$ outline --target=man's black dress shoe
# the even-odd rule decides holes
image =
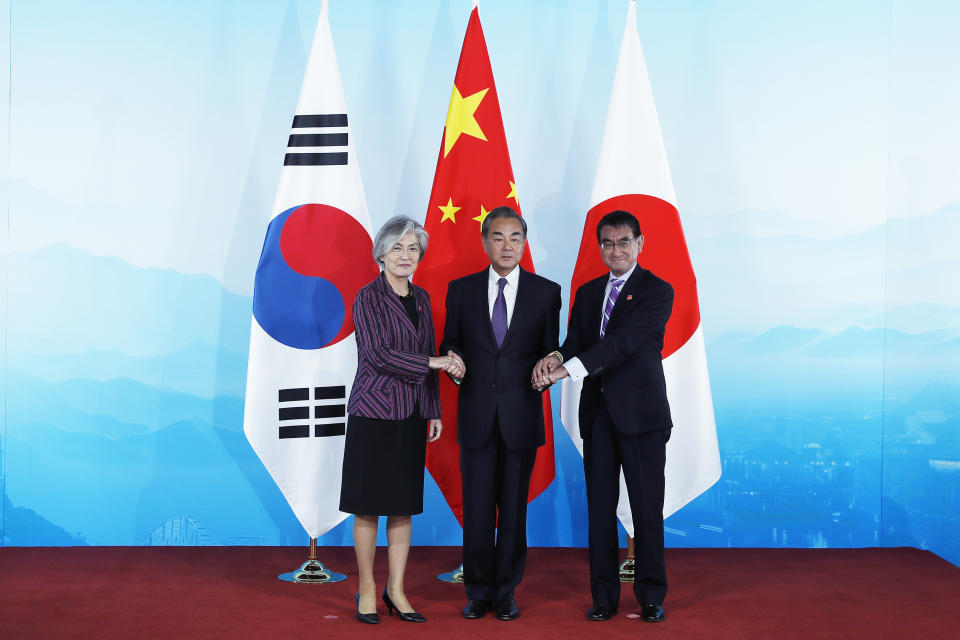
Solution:
[[[587,618],[592,621],[602,621],[609,620],[617,611],[617,607],[604,604],[599,604],[593,606],[588,613]]]
[[[663,621],[665,617],[665,613],[663,608],[661,605],[653,604],[645,604],[642,608],[641,617],[643,621],[654,623]]]
[[[487,611],[490,610],[490,604],[484,600],[477,600],[471,599],[468,602],[462,613],[463,617],[467,619],[478,619],[484,617]]]
[[[519,610],[511,593],[504,596],[497,602],[495,610],[497,619],[508,621],[516,619],[519,615]]]
[[[389,615],[392,616],[394,610],[396,608],[398,617],[401,621],[422,623],[426,621],[425,617],[419,613],[415,611],[407,613],[401,611],[395,605],[389,596],[385,588],[382,594],[382,598],[386,606],[387,606]]]
[[[357,620],[363,623],[370,624],[379,624],[379,617],[376,612],[370,613],[361,613],[359,609],[359,593],[356,596],[356,614]]]

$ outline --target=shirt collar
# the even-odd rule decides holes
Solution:
[[[518,284],[520,269],[518,264],[512,271],[505,276],[508,285],[516,289]],[[488,270],[488,286],[497,286],[501,276],[495,271],[491,265]]]
[[[615,279],[619,279],[624,281],[624,283],[630,278],[632,274],[635,270],[638,264],[634,264],[630,270],[624,274],[620,276],[614,276],[610,271],[608,281],[608,286],[611,281]]]

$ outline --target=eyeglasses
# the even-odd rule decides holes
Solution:
[[[605,251],[611,251],[615,247],[622,249],[628,249],[637,238],[633,237],[634,238],[625,238],[614,242],[606,240],[600,242],[600,247]]]

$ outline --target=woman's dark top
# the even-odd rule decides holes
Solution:
[[[416,302],[411,289],[410,295],[406,296],[398,296],[403,306],[408,317],[415,328],[419,328],[419,318],[416,306]]]

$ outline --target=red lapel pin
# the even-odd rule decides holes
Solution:
[[[632,300],[633,297],[632,294],[630,295],[628,295],[626,299],[629,301]]]

